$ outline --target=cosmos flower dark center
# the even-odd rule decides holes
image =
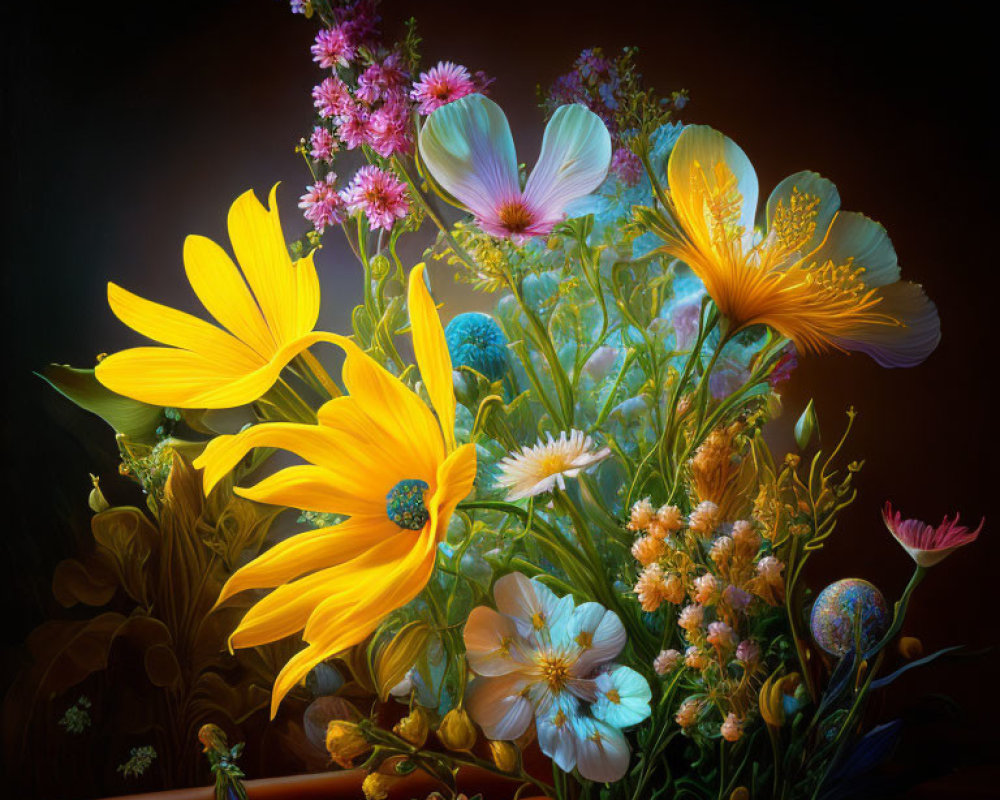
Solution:
[[[498,215],[503,226],[512,233],[520,233],[526,230],[532,223],[532,214],[522,200],[513,200],[505,203],[500,206],[498,210]]]

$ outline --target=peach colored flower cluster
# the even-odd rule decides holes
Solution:
[[[678,708],[675,721],[687,731],[706,724],[730,742],[739,739],[752,708],[760,672],[764,669],[761,647],[749,634],[756,619],[784,601],[784,564],[770,553],[769,542],[762,536],[758,525],[748,520],[723,521],[717,504],[704,499],[685,515],[677,505],[654,506],[648,498],[634,504],[626,527],[637,535],[631,551],[639,567],[633,590],[643,611],[664,614],[667,620],[665,642],[675,638],[679,647],[663,649],[652,664],[656,673],[666,679],[683,678],[682,687],[691,692]]]

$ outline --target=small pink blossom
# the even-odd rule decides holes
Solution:
[[[313,131],[310,138],[310,154],[313,159],[328,162],[332,161],[334,153],[339,149],[339,145],[331,132],[325,126],[316,126]]]
[[[689,728],[697,722],[702,712],[704,706],[702,701],[696,698],[688,697],[683,701],[678,709],[675,720],[682,728]]]
[[[412,150],[413,144],[410,121],[410,111],[405,100],[398,96],[391,96],[384,105],[372,113],[368,121],[369,134],[372,147],[379,155],[388,158],[396,154],[409,154]]]
[[[889,531],[913,559],[918,566],[929,567],[938,563],[959,547],[972,543],[977,539],[985,523],[985,517],[975,529],[959,524],[959,514],[953,520],[945,516],[940,524],[936,527],[915,519],[904,519],[899,512],[895,512],[888,501],[883,510],[883,519]]]
[[[349,185],[341,194],[350,213],[363,212],[372,228],[391,229],[396,219],[404,218],[410,209],[406,185],[393,174],[370,164],[359,169]]]
[[[662,676],[674,670],[681,660],[681,655],[679,651],[675,649],[666,649],[661,651],[655,659],[653,665],[654,669],[657,674]]]
[[[730,712],[723,723],[720,729],[720,733],[725,740],[730,742],[734,742],[740,739],[742,735],[742,722],[734,713]]]
[[[438,108],[474,92],[476,87],[467,69],[463,66],[446,61],[439,63],[429,70],[420,74],[419,80],[415,82],[410,94],[411,98],[418,102],[418,110],[421,115],[428,115]]]
[[[717,505],[710,501],[703,501],[692,511],[689,517],[689,526],[691,530],[704,536],[708,536],[712,534],[719,523],[719,509]]]
[[[332,172],[327,174],[325,178],[307,187],[307,193],[300,198],[299,208],[303,210],[305,218],[313,223],[315,230],[321,231],[328,226],[338,224],[345,219],[345,204],[335,187],[336,175]]]
[[[736,646],[738,641],[735,633],[731,627],[727,623],[720,621],[713,621],[708,627],[707,641],[714,646],[721,650],[727,650]]]
[[[401,65],[401,60],[398,54],[392,53],[381,63],[372,64],[363,71],[359,77],[356,95],[362,101],[373,104],[402,89],[406,85],[407,76]]]
[[[317,33],[315,41],[311,48],[313,59],[323,68],[329,69],[341,65],[347,65],[355,55],[355,48],[344,26],[335,26],[331,28],[321,30]]]
[[[756,664],[760,658],[760,647],[756,642],[750,639],[747,639],[740,642],[736,650],[736,657],[738,661],[751,666]]]
[[[370,114],[359,106],[352,106],[341,113],[339,117],[339,124],[337,130],[337,134],[349,150],[371,142]]]
[[[312,91],[315,106],[320,116],[326,118],[339,116],[351,107],[351,99],[349,91],[345,83],[337,77],[327,77],[318,85]]]
[[[747,592],[741,588],[734,585],[729,585],[723,590],[722,597],[725,604],[735,611],[743,611],[748,607],[752,600],[752,596]]]

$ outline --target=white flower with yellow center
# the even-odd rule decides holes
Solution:
[[[464,702],[470,714],[491,740],[513,740],[523,735],[534,719],[540,747],[565,773],[577,768],[586,779],[602,782],[617,781],[625,774],[629,760],[629,747],[620,729],[636,724],[649,716],[650,689],[644,678],[632,669],[612,663],[626,643],[625,629],[617,616],[593,601],[576,606],[571,597],[557,598],[546,586],[517,572],[500,578],[493,587],[497,610],[483,606],[473,609],[464,630],[467,660],[476,677],[469,685]]]
[[[501,474],[497,481],[498,486],[508,489],[508,500],[516,500],[535,496],[550,491],[557,486],[565,490],[565,477],[575,477],[583,470],[596,464],[609,456],[611,451],[607,448],[596,449],[590,436],[574,429],[569,432],[562,431],[558,439],[554,439],[550,433],[546,434],[547,438],[508,456],[499,462]]]

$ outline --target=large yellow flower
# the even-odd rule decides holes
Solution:
[[[109,304],[119,320],[140,333],[167,346],[131,348],[108,356],[97,365],[96,378],[114,392],[155,405],[189,408],[228,408],[255,401],[271,387],[289,361],[306,348],[329,335],[312,332],[319,313],[320,289],[311,253],[293,263],[283,237],[275,199],[277,185],[271,191],[267,210],[249,190],[232,204],[228,217],[229,236],[243,274],[219,245],[204,236],[187,236],[184,247],[184,264],[187,277],[196,295],[222,328],[183,312],[144,299],[110,282],[108,288]]]
[[[209,491],[252,447],[284,448],[304,459],[307,464],[285,468],[249,488],[237,488],[237,493],[255,501],[350,516],[337,526],[305,532],[283,541],[234,574],[222,590],[219,603],[245,589],[278,587],[250,609],[230,639],[233,647],[252,647],[302,631],[307,646],[288,662],[277,677],[272,696],[272,715],[287,692],[319,662],[363,640],[388,613],[411,601],[425,587],[434,566],[436,547],[458,502],[470,492],[477,469],[474,445],[456,446],[454,437],[455,403],[451,363],[439,317],[424,283],[422,264],[410,273],[408,301],[416,360],[436,416],[416,394],[344,337],[331,337],[346,353],[342,376],[349,394],[327,402],[318,412],[318,424],[264,423],[234,435],[216,437],[194,464],[204,469],[204,490]]]
[[[801,172],[784,179],[767,200],[763,231],[754,230],[758,196],[758,179],[746,155],[733,141],[707,126],[687,126],[682,132],[667,163],[671,218],[658,231],[666,241],[665,251],[687,263],[702,281],[732,331],[756,324],[766,324],[790,339],[804,352],[834,349],[864,351],[884,366],[913,366],[928,356],[940,339],[940,327],[936,309],[918,285],[899,281],[900,271],[895,252],[884,227],[858,213],[839,211],[840,201],[835,185],[813,172]]]

